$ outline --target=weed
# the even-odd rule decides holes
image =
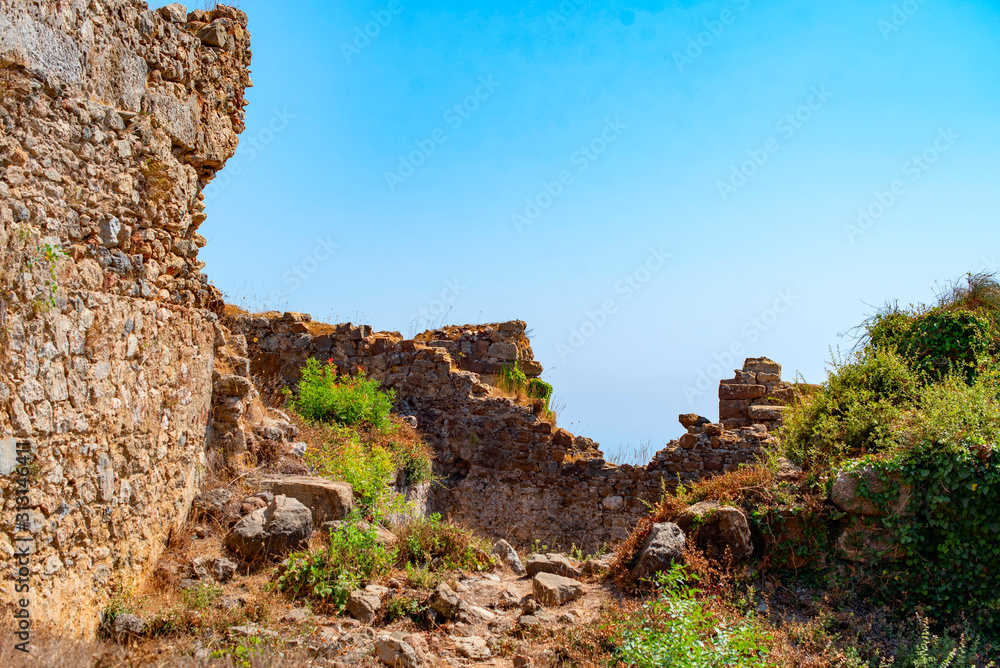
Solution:
[[[489,569],[494,563],[490,553],[490,543],[464,528],[443,521],[438,513],[426,518],[414,518],[396,527],[396,533],[399,540],[399,560],[404,563],[429,567],[434,570],[462,570],[483,571]]]

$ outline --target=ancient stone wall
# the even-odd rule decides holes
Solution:
[[[495,343],[508,343],[517,350],[505,352],[505,358],[533,361],[522,321],[432,331],[406,342],[398,333],[376,333],[366,326],[314,324],[308,315],[271,313],[228,318],[227,325],[247,339],[252,375],[261,378],[275,377],[292,386],[299,378],[299,370],[309,357],[334,364],[345,374],[363,370],[396,392],[398,411],[417,417],[419,428],[435,452],[439,482],[431,490],[429,506],[451,518],[495,535],[524,543],[539,540],[551,546],[569,547],[573,542],[589,551],[624,538],[647,511],[644,502],[656,502],[665,487],[730,470],[752,461],[769,438],[765,427],[757,426],[732,431],[698,416],[681,416],[689,433],[660,452],[649,466],[614,465],[605,461],[596,443],[553,426],[531,407],[505,395],[486,381],[487,375],[461,368],[470,364],[496,364],[504,358],[484,359]]]
[[[745,362],[742,370],[737,370],[734,379],[722,380],[719,390],[720,422],[728,428],[739,428],[754,425],[762,425],[771,430],[780,423],[787,405],[795,399],[797,392],[795,385],[781,380],[781,365],[767,358],[748,358]]]
[[[250,57],[246,15],[225,7],[189,15],[178,5],[154,12],[138,0],[47,2],[0,0],[0,505],[0,550],[8,560],[19,546],[30,546],[30,611],[34,622],[49,622],[78,633],[91,634],[113,590],[141,582],[162,549],[168,532],[185,519],[204,466],[217,349],[226,347],[227,336],[207,309],[218,295],[203,276],[196,252],[206,242],[196,231],[205,217],[201,190],[234,152],[241,131]],[[16,441],[29,441],[35,459],[27,469],[28,494],[17,495]],[[16,600],[11,570],[0,579],[0,601]]]

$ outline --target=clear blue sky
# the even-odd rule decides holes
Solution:
[[[411,335],[429,317],[446,325],[524,319],[562,408],[560,424],[601,442],[607,455],[648,441],[654,451],[681,432],[676,415],[692,411],[717,419],[717,382],[751,354],[781,361],[786,376],[822,382],[831,347],[852,343],[839,336],[887,299],[930,300],[937,282],[1000,263],[997,229],[1000,194],[1000,10],[995,2],[948,0],[798,2],[757,0],[510,3],[320,1],[289,3],[244,0],[253,40],[253,82],[242,149],[210,191],[204,258],[210,278],[237,304],[310,312],[318,319],[361,322]],[[740,351],[735,363],[725,358],[734,343]],[[701,373],[712,383],[695,395]]]

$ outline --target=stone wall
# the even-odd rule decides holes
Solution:
[[[766,428],[757,426],[732,431],[697,416],[681,416],[689,433],[671,444],[648,466],[614,465],[605,461],[597,443],[554,426],[529,406],[517,402],[486,382],[488,377],[462,367],[472,364],[497,364],[486,357],[495,343],[509,343],[517,350],[504,353],[532,361],[524,323],[517,321],[432,331],[407,342],[397,333],[373,333],[370,328],[316,323],[302,313],[272,313],[231,317],[226,325],[247,339],[252,376],[269,385],[273,376],[292,386],[299,380],[299,370],[309,357],[334,364],[345,374],[362,370],[396,391],[398,411],[417,417],[419,429],[436,454],[435,470],[441,481],[430,490],[429,508],[493,535],[524,543],[539,540],[551,546],[569,547],[573,543],[588,550],[625,538],[647,510],[644,502],[656,502],[665,487],[732,469],[753,460],[769,439]]]
[[[719,392],[719,400],[720,422],[728,428],[739,428],[754,425],[762,425],[770,430],[780,423],[787,405],[797,397],[796,385],[781,380],[781,365],[767,358],[747,358],[742,370],[737,370],[733,379],[721,381]]]
[[[177,5],[154,13],[137,0],[38,2],[0,0],[0,539],[6,564],[16,545],[31,545],[29,610],[34,621],[51,623],[73,632],[91,635],[112,591],[139,583],[152,567],[170,531],[186,517],[204,467],[217,352],[227,348],[227,336],[207,309],[218,295],[203,276],[196,252],[206,241],[196,233],[205,216],[201,191],[234,152],[241,131],[250,57],[246,15],[229,7],[188,15]],[[28,467],[28,499],[16,498],[15,441],[30,440],[35,461]],[[0,583],[2,601],[16,600],[11,570],[5,570]]]

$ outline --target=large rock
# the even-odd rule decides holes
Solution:
[[[532,556],[528,561],[526,565],[526,569],[528,576],[532,577],[540,573],[549,573],[558,575],[569,578],[573,578],[580,577],[582,573],[579,569],[575,567],[565,555],[552,553],[544,555],[538,554]]]
[[[276,495],[283,495],[297,500],[312,511],[314,524],[321,525],[326,522],[345,519],[354,508],[353,487],[348,483],[332,481],[316,476],[281,475],[265,477],[261,482],[261,486]]]
[[[653,578],[659,572],[669,570],[673,564],[682,563],[686,541],[685,534],[677,524],[671,523],[658,523],[653,525],[651,532],[642,549],[635,573],[638,578]]]
[[[744,513],[738,508],[720,505],[716,502],[704,501],[691,506],[677,518],[676,523],[687,536],[694,540],[695,544],[711,559],[718,561],[725,559],[727,555],[737,561],[749,557],[753,552],[749,523]]]
[[[244,559],[250,560],[283,555],[288,552],[305,546],[312,532],[312,518],[310,510],[298,501],[278,494],[265,509],[257,510],[241,519],[226,538],[226,546]]]
[[[905,514],[909,499],[912,494],[912,487],[905,483],[897,476],[890,476],[888,481],[883,480],[876,471],[869,467],[863,467],[854,471],[838,473],[831,490],[831,500],[838,508],[847,513],[863,515]],[[887,507],[880,507],[871,498],[889,495]]]
[[[501,539],[496,543],[492,552],[497,557],[518,576],[524,576],[526,572],[525,568],[513,547],[505,540]]]
[[[556,607],[577,599],[583,596],[585,592],[582,584],[575,580],[562,576],[549,573],[538,573],[532,582],[534,597],[540,604],[551,607]]]

